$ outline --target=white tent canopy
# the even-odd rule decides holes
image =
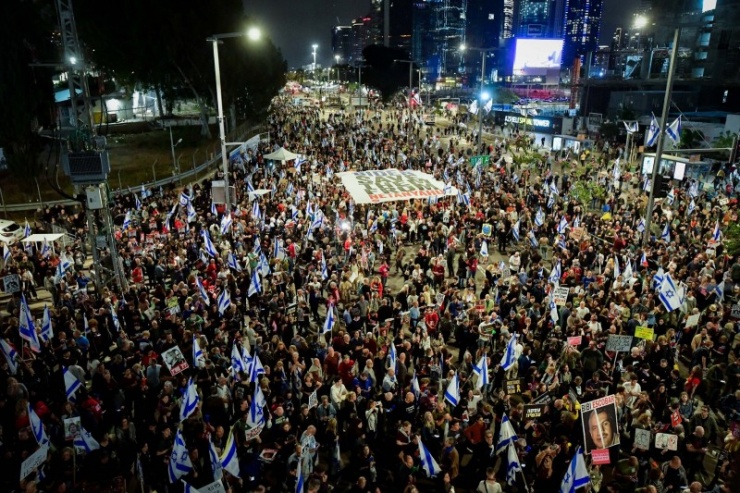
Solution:
[[[279,149],[271,153],[262,156],[266,159],[280,161],[287,161],[297,159],[298,155],[287,150],[283,147],[280,147]]]
[[[65,236],[64,234],[60,233],[49,233],[45,234],[32,234],[25,238],[21,240],[24,243],[41,243],[45,241],[49,243],[56,241]]]

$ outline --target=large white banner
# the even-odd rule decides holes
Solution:
[[[455,187],[446,185],[429,174],[414,170],[384,169],[386,170],[354,171],[337,173],[343,184],[357,204],[376,203],[416,199],[425,199],[429,197],[454,196],[459,192]]]

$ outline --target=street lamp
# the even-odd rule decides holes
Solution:
[[[336,79],[338,83],[340,82],[339,71],[339,60],[341,59],[340,55],[335,55],[334,58],[335,58],[336,78]]]
[[[315,76],[316,66],[316,61],[318,44],[313,44],[312,46],[313,50],[312,54],[313,56],[313,60],[312,71],[314,72],[314,76]]]
[[[226,151],[226,143],[222,94],[219,55],[218,47],[222,39],[242,37],[246,36],[250,40],[255,41],[261,38],[261,32],[257,27],[253,27],[244,32],[240,32],[226,33],[213,35],[205,40],[212,43],[214,62],[218,114],[219,130],[219,135],[221,148],[222,168],[224,176],[224,190],[225,204],[228,209],[231,205],[229,187],[229,168],[228,157]]]
[[[459,47],[462,52],[467,50],[480,52],[482,57],[480,81],[479,99],[481,100],[481,104],[479,104],[479,118],[478,145],[479,152],[482,144],[482,129],[483,109],[483,105],[488,99],[487,97],[484,101],[483,97],[487,94],[483,92],[483,88],[485,79],[485,74],[486,56],[488,52],[493,51],[493,48],[479,48],[469,47],[463,44]]]
[[[170,140],[172,157],[173,163],[173,172],[179,176],[180,172],[177,161],[175,155],[175,147],[181,143],[183,139],[181,138],[175,143],[173,140],[172,126],[171,123],[168,127]]]

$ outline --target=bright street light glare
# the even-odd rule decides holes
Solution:
[[[482,92],[481,95],[481,99],[484,101],[488,101],[490,98],[490,94],[487,92]]]
[[[312,47],[315,51],[318,47],[318,44],[313,44]]]
[[[247,36],[250,40],[255,41],[260,39],[261,37],[261,32],[259,28],[255,27],[252,27],[247,30]]]
[[[465,51],[467,47],[466,46],[465,44],[461,44],[459,48],[461,52],[462,51]]]
[[[648,21],[646,17],[642,15],[638,15],[634,20],[633,25],[634,28],[641,29],[647,25]]]
[[[72,56],[69,59],[70,63],[73,65],[74,65],[78,62],[77,61],[76,57]]]

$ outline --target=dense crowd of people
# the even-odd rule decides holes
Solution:
[[[186,486],[211,492],[218,479],[227,491],[368,491],[445,492],[557,491],[570,475],[572,461],[584,451],[592,491],[736,492],[740,462],[740,338],[735,305],[740,284],[740,262],[726,250],[721,233],[737,220],[737,171],[725,166],[711,188],[695,177],[677,183],[667,198],[657,201],[645,246],[642,241],[648,196],[615,147],[589,157],[593,176],[608,193],[597,203],[581,204],[571,190],[576,180],[556,156],[538,152],[527,166],[519,158],[533,145],[530,137],[507,128],[510,136],[493,135],[476,153],[491,154],[491,166],[470,166],[472,138],[446,137],[399,107],[335,111],[293,106],[290,98],[277,98],[268,119],[270,140],[238,153],[230,165],[238,203],[231,211],[213,203],[209,181],[178,190],[144,190],[118,199],[113,214],[126,219],[115,234],[128,286],[95,286],[87,269],[84,242],[51,252],[27,250],[20,243],[9,247],[2,272],[22,275],[24,299],[12,297],[2,322],[0,414],[3,491],[182,491]],[[419,200],[356,205],[337,174],[386,168],[422,170],[458,191],[455,195]],[[37,296],[33,286],[43,287],[53,296],[46,312],[32,314],[40,347],[33,349],[24,305]],[[48,210],[45,219],[84,231],[84,213]],[[300,155],[295,161],[270,161],[263,156],[281,146]],[[665,290],[669,279],[680,295]]]

